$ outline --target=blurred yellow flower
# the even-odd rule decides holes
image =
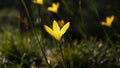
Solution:
[[[64,20],[60,20],[59,22],[58,20],[58,26],[59,24],[60,28],[62,28],[64,24]]]
[[[62,34],[66,34],[65,33],[68,29],[70,25],[70,22],[67,22],[60,30],[60,28],[57,22],[54,20],[53,22],[52,29],[46,25],[44,25],[45,30],[53,37],[57,40],[60,41],[62,36],[64,35]]]
[[[34,3],[42,5],[43,4],[43,0],[33,0],[33,4]]]
[[[52,3],[52,6],[47,8],[49,12],[50,11],[56,13],[58,12],[59,5],[59,1],[58,3]]]
[[[101,22],[101,25],[111,27],[112,23],[114,19],[114,18],[113,14],[111,17],[106,17],[106,22]]]

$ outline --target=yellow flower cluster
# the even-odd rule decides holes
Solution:
[[[64,21],[63,20],[59,21],[58,22],[54,20],[53,22],[53,26],[52,29],[50,28],[46,25],[44,25],[45,30],[52,36],[57,40],[60,41],[60,40],[63,35],[68,29],[70,25],[70,22],[69,22],[64,25]],[[58,13],[59,3],[59,2],[55,3],[52,3],[52,6],[48,7],[47,10],[54,13]],[[43,4],[43,0],[33,0],[33,4],[34,3],[42,5]]]
[[[44,25],[45,30],[52,36],[57,40],[60,41],[61,38],[64,33],[66,32],[70,25],[70,22],[68,22],[68,23],[64,25],[64,21],[63,20],[56,22],[54,19],[53,24],[52,30],[51,28],[50,28],[46,25]],[[113,15],[110,17],[106,17],[106,21],[102,21],[101,24],[103,26],[111,27],[112,24],[114,20],[114,16]],[[58,9],[60,5],[58,1],[57,3],[52,3],[52,5],[51,6],[47,8],[47,10],[54,13],[58,13]],[[33,4],[34,3],[42,5],[43,4],[43,0],[33,0]]]

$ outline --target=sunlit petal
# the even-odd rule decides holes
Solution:
[[[114,16],[111,16],[110,18],[110,22],[113,22],[114,18]]]
[[[56,34],[52,29],[45,25],[44,26],[45,30],[52,36],[56,35]]]
[[[65,24],[62,28],[60,32],[62,34],[64,34],[68,29],[70,25],[70,22],[69,22]]]
[[[54,20],[53,23],[53,31],[58,32],[60,31],[60,28],[57,22]]]
[[[108,17],[106,17],[106,22],[110,22],[112,20]]]

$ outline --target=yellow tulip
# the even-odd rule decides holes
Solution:
[[[52,3],[52,6],[47,8],[49,12],[50,11],[56,13],[58,13],[59,3],[60,2],[56,3]]]
[[[62,36],[64,35],[62,34],[66,34],[65,33],[68,29],[70,25],[70,22],[66,23],[60,30],[60,28],[57,22],[54,20],[53,23],[52,29],[46,25],[44,25],[45,30],[53,37],[57,40],[60,41]]]
[[[114,18],[113,14],[111,17],[106,17],[106,22],[101,22],[101,25],[111,27],[112,23],[114,19]]]
[[[33,0],[33,4],[34,3],[42,5],[43,4],[43,0]]]

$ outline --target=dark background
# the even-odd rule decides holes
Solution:
[[[48,12],[45,11],[47,10],[42,10],[41,7],[39,7],[40,9],[41,14],[35,17],[41,17],[42,21],[42,24],[46,24],[45,23],[50,21],[54,19],[59,20],[59,19],[63,19],[66,21],[64,22],[70,21],[71,23],[70,33],[72,38],[86,38],[82,35],[86,35],[87,38],[93,37],[104,38],[105,40],[106,36],[105,38],[104,28],[108,34],[109,34],[114,37],[114,32],[118,33],[118,34],[120,33],[119,29],[120,29],[119,25],[120,27],[119,21],[120,23],[120,4],[120,0],[87,0],[53,0],[47,1],[49,0],[44,0],[44,5],[46,8],[53,2],[60,2],[60,6],[58,14],[50,13],[54,16],[50,16]],[[12,25],[16,24],[16,20],[15,16],[20,13],[20,14],[22,18],[27,17],[26,13],[23,6],[22,7],[21,0],[0,0],[0,13],[3,14],[0,18],[0,23],[3,24],[3,22],[7,24],[8,24],[8,21],[12,23]],[[107,16],[110,16],[113,15],[115,16],[115,19],[111,27],[112,28],[106,27],[101,26],[100,22],[105,20]],[[25,1],[27,5],[34,23],[34,17],[33,19],[32,16],[34,13],[35,12],[31,6],[31,5],[35,5],[30,1],[32,0],[23,0]],[[23,24],[21,24],[21,30],[26,31],[26,28],[23,27],[27,27]],[[12,12],[14,11],[17,12],[9,17],[10,12]],[[6,13],[2,10],[5,10],[6,8]],[[40,5],[36,5],[38,6],[41,6]],[[13,11],[11,10],[14,9]],[[21,12],[22,10],[22,14]],[[29,29],[28,27],[27,29]]]

